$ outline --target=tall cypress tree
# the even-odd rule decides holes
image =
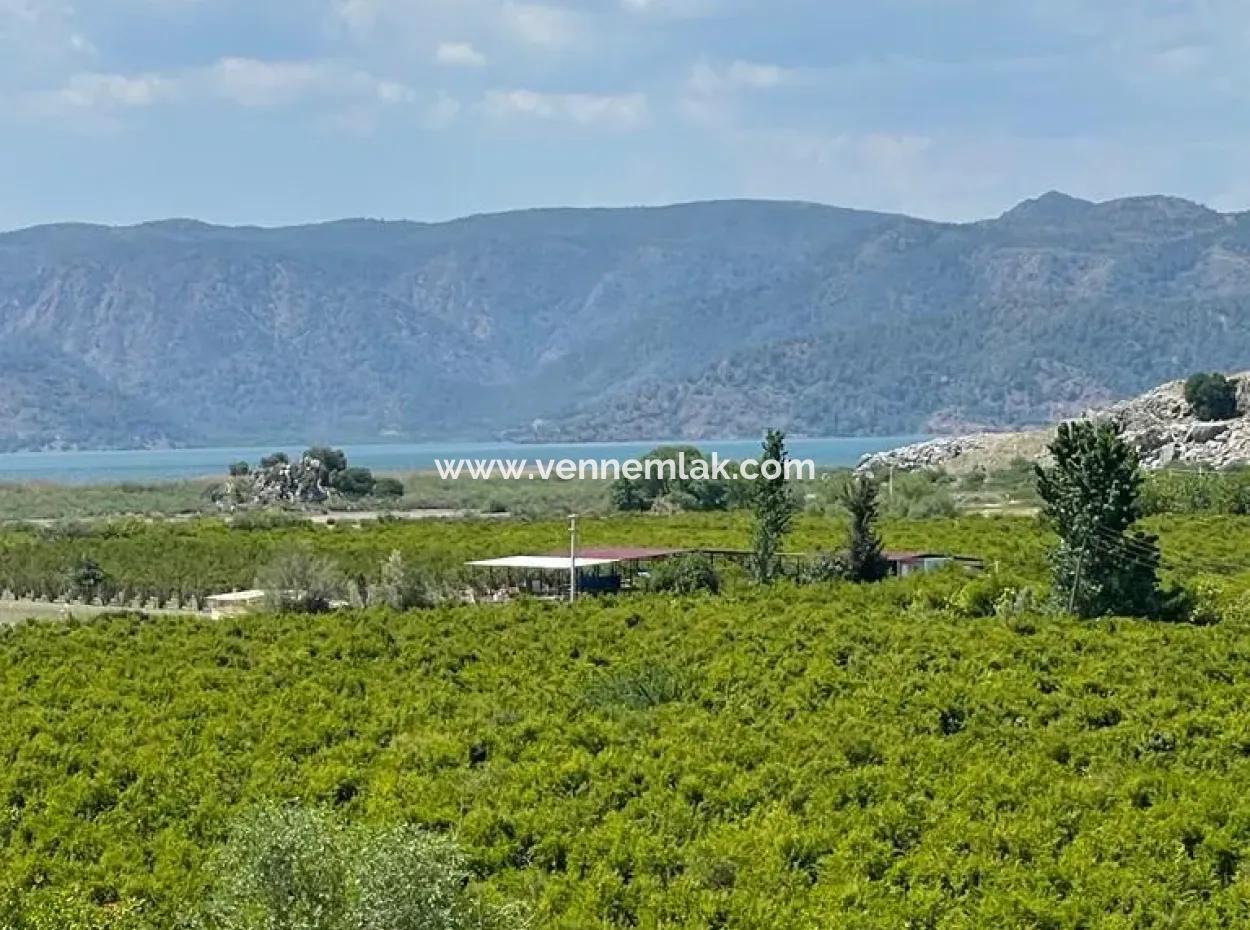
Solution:
[[[847,577],[854,582],[874,582],[882,580],[887,575],[889,567],[883,552],[883,545],[876,531],[875,525],[878,517],[878,486],[871,476],[857,474],[844,486],[841,493],[841,502],[849,516],[847,548]]]
[[[769,584],[777,578],[781,570],[780,554],[783,541],[790,531],[795,510],[795,505],[784,471],[788,455],[783,431],[769,430],[763,444],[763,452],[759,465],[762,470],[767,462],[778,462],[780,475],[768,479],[761,474],[755,481],[754,498],[755,526],[753,537],[752,573],[758,583]]]

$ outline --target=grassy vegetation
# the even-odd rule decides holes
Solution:
[[[100,904],[138,906],[131,926],[165,926],[209,888],[209,860],[237,814],[262,801],[295,799],[336,808],[352,822],[411,823],[455,836],[492,895],[529,904],[536,926],[582,930],[597,927],[1210,927],[1239,925],[1247,908],[1243,858],[1250,849],[1250,732],[1243,721],[1250,691],[1238,664],[1250,650],[1250,626],[1236,619],[1208,628],[1121,621],[1090,624],[1042,616],[968,621],[931,606],[927,580],[863,587],[746,589],[731,600],[656,597],[585,603],[574,610],[536,603],[401,614],[382,612],[215,623],[193,619],[31,626],[0,634],[0,792],[9,814],[0,824],[0,884],[31,901],[57,892]]]
[[[171,482],[135,482],[92,485],[66,485],[36,482],[20,482],[0,483],[0,521],[74,519],[111,516],[122,514],[166,514],[198,513],[210,507],[204,493],[211,483],[206,481],[176,481]]]
[[[258,568],[278,554],[300,545],[333,559],[347,575],[377,581],[382,562],[396,549],[410,562],[440,573],[457,571],[468,559],[560,551],[567,545],[567,528],[563,520],[468,520],[421,522],[390,521],[362,526],[352,523],[322,525],[295,518],[261,516],[234,523],[221,518],[174,521],[115,520],[100,523],[0,529],[0,587],[19,593],[30,590],[55,596],[70,571],[88,557],[100,566],[113,583],[142,596],[200,595],[252,585]],[[931,549],[980,557],[1008,572],[1041,582],[1046,576],[1046,550],[1054,541],[1031,517],[967,515],[926,520],[888,520],[882,525],[887,546],[898,549]],[[750,544],[751,518],[746,512],[681,514],[667,518],[646,514],[589,517],[581,522],[581,542],[586,547],[619,545],[746,548]],[[1250,522],[1236,516],[1213,515],[1159,515],[1144,522],[1145,529],[1161,534],[1165,572],[1182,579],[1241,570],[1250,544]],[[788,551],[814,553],[838,549],[846,528],[842,515],[801,514],[787,543]]]
[[[650,595],[584,602],[575,609],[537,602],[399,613],[378,611],[218,622],[182,617],[24,625],[0,634],[0,901],[79,915],[56,926],[168,927],[210,892],[213,859],[237,819],[258,805],[297,799],[380,829],[405,822],[455,837],[487,899],[526,905],[537,928],[682,927],[1211,927],[1239,925],[1245,914],[1250,807],[1240,787],[1250,775],[1249,685],[1239,667],[1250,648],[1249,519],[1229,516],[1153,517],[1172,576],[1216,580],[1224,587],[1218,625],[1203,627],[1120,620],[1089,623],[1029,612],[969,620],[966,577],[943,575],[871,585],[735,586],[722,597]],[[375,573],[393,548],[424,564],[449,567],[469,557],[559,548],[563,522],[384,524],[363,529],[301,525],[235,530],[217,521],[108,524],[70,535],[8,530],[0,534],[0,566],[69,563],[86,553],[116,575],[158,583],[248,580],[266,555],[303,542],[351,571]],[[1013,580],[1043,583],[1049,539],[1031,519],[999,516],[888,522],[889,544],[980,554]],[[740,546],[750,537],[747,515],[706,513],[668,518],[637,516],[586,520],[584,542]],[[842,537],[841,520],[809,513],[798,521],[790,549],[829,549]]]

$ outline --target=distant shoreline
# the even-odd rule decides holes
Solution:
[[[305,445],[278,444],[266,445],[133,450],[106,450],[0,453],[0,485],[35,484],[67,486],[203,482],[224,478],[231,463],[243,460],[255,465],[261,457],[277,451],[298,454]],[[759,438],[735,440],[650,440],[604,443],[458,443],[454,442],[341,444],[351,462],[381,473],[433,473],[435,459],[478,458],[518,458],[638,457],[660,445],[694,445],[707,452],[717,451],[722,457],[742,458],[757,453]],[[820,467],[850,467],[866,455],[929,439],[925,435],[857,437],[791,437],[789,443],[792,456],[812,459]]]

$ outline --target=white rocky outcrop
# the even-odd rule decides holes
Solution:
[[[1138,449],[1144,468],[1157,469],[1173,465],[1217,469],[1250,465],[1250,371],[1232,376],[1238,387],[1238,416],[1226,421],[1203,421],[1195,417],[1184,397],[1184,381],[1170,382],[1138,396],[1086,414],[1088,418],[1118,422],[1125,438]],[[954,437],[943,437],[864,457],[859,468],[908,470],[945,468],[956,471],[1006,465],[1013,457],[1042,458],[1051,429],[1014,433],[984,433]]]

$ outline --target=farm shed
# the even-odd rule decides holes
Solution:
[[[959,565],[966,568],[978,569],[984,566],[982,560],[968,557],[932,552],[886,551],[884,555],[890,565],[891,574],[901,577],[917,574],[925,574],[936,571],[951,565]]]

